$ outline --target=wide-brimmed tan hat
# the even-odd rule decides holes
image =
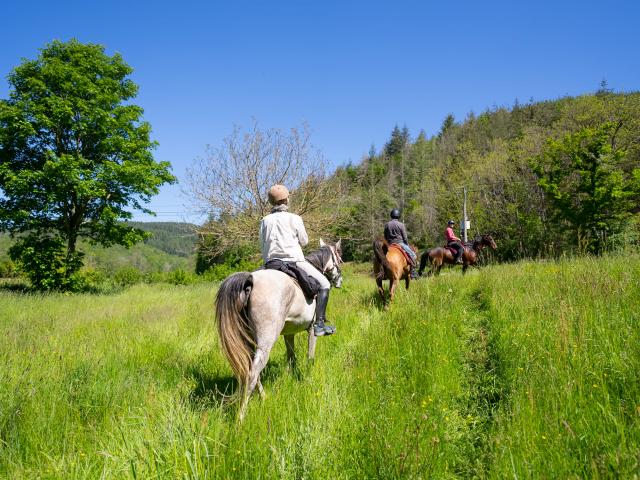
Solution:
[[[273,205],[289,197],[289,191],[284,185],[276,184],[269,189],[268,196],[270,203]]]

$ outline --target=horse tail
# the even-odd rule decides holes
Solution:
[[[420,260],[420,264],[418,272],[419,275],[423,275],[422,274],[426,266],[426,264],[429,259],[429,254],[431,250],[426,250],[421,256]]]
[[[382,267],[382,269],[378,272],[377,277],[381,277],[384,278],[385,272],[391,272],[391,266],[388,261],[386,257],[386,251],[384,251],[389,249],[383,240],[379,239],[375,239],[373,243],[374,254],[376,258]]]
[[[216,297],[216,320],[221,347],[240,385],[239,393],[244,395],[248,385],[253,353],[255,348],[255,335],[253,322],[247,314],[246,308],[253,285],[251,273],[247,272],[237,272],[226,278],[221,284]]]

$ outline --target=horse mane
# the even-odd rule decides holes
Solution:
[[[325,245],[318,250],[310,253],[304,258],[321,272],[323,271],[325,266],[332,257],[332,253],[329,246]]]

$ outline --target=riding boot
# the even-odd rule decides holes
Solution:
[[[326,308],[328,303],[329,293],[329,289],[321,289],[318,293],[316,299],[316,320],[314,326],[314,335],[319,336],[330,335],[336,332],[335,327],[326,325]]]
[[[459,249],[456,254],[455,262],[453,263],[458,264],[463,264],[462,256],[464,252],[464,250],[463,249]]]
[[[419,275],[417,271],[417,267],[416,262],[415,262],[410,265],[410,269],[409,274],[411,279],[415,279],[414,280],[419,278]]]

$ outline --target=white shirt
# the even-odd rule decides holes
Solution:
[[[300,216],[284,211],[270,213],[262,219],[260,227],[260,241],[263,260],[266,261],[270,259],[279,259],[287,261],[305,261],[304,255],[301,247],[307,245],[308,241],[308,237],[302,220]]]

